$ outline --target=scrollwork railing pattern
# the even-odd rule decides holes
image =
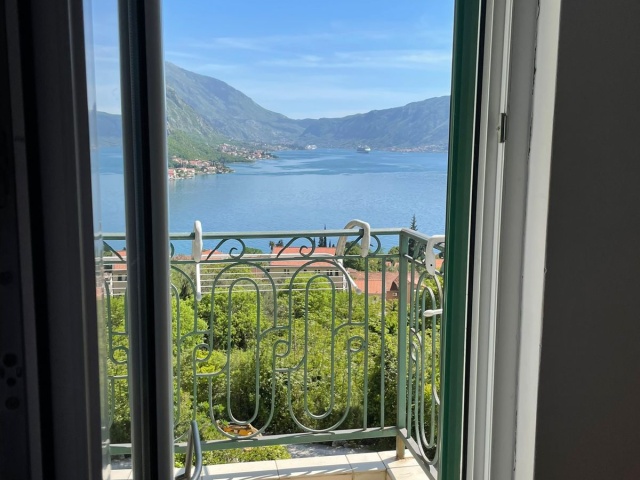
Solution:
[[[372,231],[369,255],[362,257],[358,246],[363,236],[359,230],[327,231],[325,237],[347,236],[347,246],[341,255],[331,255],[319,247],[319,233],[235,234],[204,234],[205,248],[199,260],[174,252],[189,251],[182,243],[191,241],[186,235],[172,237],[171,283],[174,341],[174,412],[176,441],[184,440],[191,420],[197,420],[204,434],[203,449],[231,448],[240,444],[274,444],[270,437],[277,434],[280,445],[303,435],[309,442],[333,439],[380,439],[399,436],[425,465],[436,463],[438,445],[442,277],[429,275],[423,266],[428,237],[406,230]],[[109,288],[113,283],[107,285],[110,416],[116,453],[127,452],[128,405],[126,396],[128,347],[125,289]],[[126,253],[105,244],[105,263],[112,266],[110,271],[126,275]],[[281,239],[272,253],[264,254],[248,247],[254,239]],[[394,236],[401,247],[384,252],[382,236]],[[406,362],[407,382],[399,382],[396,374],[400,363]],[[398,416],[397,408],[402,398],[407,411]],[[395,422],[405,414],[404,431]],[[196,299],[197,277],[202,298]],[[107,237],[110,242],[124,239],[116,236]],[[399,332],[405,331],[407,337],[401,342]]]

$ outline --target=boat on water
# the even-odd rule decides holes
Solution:
[[[304,147],[305,150],[313,150],[317,149],[317,146],[312,144],[309,144]]]
[[[365,145],[361,146],[358,146],[357,148],[357,152],[360,153],[368,153],[372,150],[371,149],[369,146]]]

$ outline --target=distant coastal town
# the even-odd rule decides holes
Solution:
[[[424,152],[427,153],[444,153],[448,152],[448,144],[430,144],[414,147],[404,148],[406,147],[395,147],[385,148],[384,150],[395,152],[408,153]]]
[[[224,161],[220,161],[196,159],[190,160],[175,155],[171,157],[168,175],[169,180],[174,180],[189,179],[201,175],[209,175],[233,173],[233,169],[227,166]],[[219,151],[227,157],[231,157],[228,162],[251,162],[264,159],[272,159],[277,157],[271,153],[265,150],[257,150],[224,143],[218,146]]]
[[[168,180],[175,180],[188,179],[200,175],[206,175],[230,173],[234,171],[221,162],[202,160],[188,160],[174,156],[172,159],[172,165],[168,170]]]
[[[232,157],[238,157],[237,161],[246,162],[250,162],[265,159],[273,159],[278,157],[266,150],[260,149],[253,149],[231,144],[223,143],[218,146],[220,152]]]

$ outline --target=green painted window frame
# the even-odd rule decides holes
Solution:
[[[473,201],[475,189],[475,162],[477,154],[478,94],[481,22],[483,0],[455,0],[454,21],[450,139],[447,196],[446,231],[445,294],[442,340],[443,383],[442,406],[442,444],[439,473],[440,480],[461,479],[464,472],[464,449],[466,433],[466,384],[468,367],[467,338],[470,299],[472,292],[471,278],[473,225]]]

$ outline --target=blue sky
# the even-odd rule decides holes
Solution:
[[[453,0],[402,0],[394,2],[387,0],[265,0],[257,1],[227,0],[164,0],[164,46],[166,59],[186,69],[222,80],[246,94],[265,108],[296,118],[335,117],[398,106],[436,96],[450,94]],[[98,110],[119,113],[119,96],[116,0],[93,0],[93,29]]]

